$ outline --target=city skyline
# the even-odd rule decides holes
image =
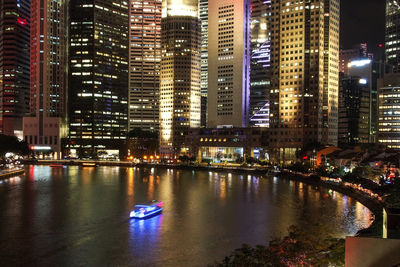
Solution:
[[[395,253],[400,246],[400,0],[0,0],[0,219],[1,261],[4,266],[325,266],[400,266],[400,256]]]
[[[350,20],[348,13],[354,4],[344,4],[341,10],[338,1],[320,1],[316,5],[286,1],[237,0],[230,4],[192,0],[156,0],[149,2],[135,1],[115,3],[110,9],[108,1],[103,1],[99,8],[94,8],[89,0],[83,7],[76,1],[56,3],[64,10],[60,18],[55,18],[52,25],[60,30],[39,35],[36,40],[51,40],[44,50],[49,49],[49,72],[45,74],[48,67],[38,68],[32,55],[39,53],[31,40],[31,65],[29,113],[24,110],[16,119],[26,117],[25,129],[17,130],[2,126],[0,131],[8,134],[17,133],[31,145],[50,145],[50,150],[58,153],[93,156],[100,152],[119,154],[129,131],[137,129],[153,132],[161,130],[160,135],[176,141],[170,142],[160,141],[160,145],[167,143],[172,144],[173,158],[190,149],[183,143],[190,127],[266,127],[270,129],[269,140],[271,149],[282,159],[283,153],[293,158],[300,149],[310,144],[337,145],[338,128],[339,76],[339,66],[347,72],[347,63],[355,57],[351,49],[347,57],[339,63],[339,45],[344,47],[357,39],[345,37],[339,42],[341,36],[351,30],[345,21]],[[162,38],[162,18],[186,16],[196,18],[201,24],[199,28],[201,45],[200,72],[197,68],[197,58],[190,65],[173,59],[161,69],[163,54],[165,59],[172,55],[165,52],[167,40]],[[47,80],[52,74],[55,80],[46,87],[35,85],[38,75],[42,75]],[[369,45],[361,56],[373,57],[370,51],[379,52],[374,55],[377,59],[383,51]],[[175,85],[170,84],[171,67],[177,75],[179,69],[183,71],[181,79],[173,78]],[[192,47],[170,53],[185,55],[196,48]],[[36,26],[27,19],[25,27],[33,33]],[[314,21],[319,21],[318,26],[301,21],[308,16]],[[296,21],[285,15],[292,6]],[[34,19],[36,12],[36,2],[32,1],[30,8]],[[1,114],[1,125],[7,125],[5,109]],[[366,1],[360,12],[373,5],[372,1]],[[22,27],[25,22],[22,12],[18,18]],[[184,83],[188,91],[178,93]],[[391,42],[387,40],[386,51],[390,51]],[[320,34],[313,33],[315,27],[319,27]],[[186,42],[177,35],[176,42]],[[171,92],[165,92],[167,84],[171,87]],[[3,89],[2,100],[8,99]],[[84,47],[93,47],[94,54],[89,50]],[[89,16],[88,10],[96,11]],[[36,123],[28,121],[38,119]]]

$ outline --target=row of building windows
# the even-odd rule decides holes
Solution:
[[[39,138],[36,134],[35,136],[29,135],[31,136],[26,135],[24,140],[29,144],[36,145],[57,145],[58,143],[58,137],[56,136],[39,136]]]

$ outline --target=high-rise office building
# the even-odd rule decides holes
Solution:
[[[0,133],[8,135],[15,135],[22,138],[22,124],[23,116],[29,113],[30,84],[29,80],[30,56],[30,0],[25,1],[15,0],[1,0],[0,3]]]
[[[400,103],[400,74],[398,73],[386,75],[378,81],[378,127],[377,140],[379,145],[382,145],[390,149],[400,150]]]
[[[201,27],[200,20],[198,16],[198,0],[164,0],[162,10],[162,54],[160,76],[160,152],[163,157],[173,157],[182,152],[185,153],[185,149],[182,145],[184,141],[184,136],[188,134],[189,128],[193,128],[200,127],[201,99],[200,83],[201,61]]]
[[[66,63],[67,5],[67,1],[31,0],[30,56],[30,90],[31,94],[30,99],[30,117],[24,117],[23,124],[23,132],[25,141],[32,145],[33,149],[47,154],[51,154],[56,158],[61,158],[61,138],[66,136],[65,128],[66,106]]]
[[[147,131],[157,131],[159,123],[158,119],[159,113],[158,103],[159,99],[159,83],[161,52],[161,8],[162,0],[151,0],[149,1],[137,0],[129,2],[129,130],[136,128],[140,128]]]
[[[69,5],[69,48],[68,52],[69,62],[69,103],[68,107],[69,125],[69,138],[67,146],[72,154],[76,153],[82,157],[95,157],[99,152],[116,155],[126,139],[128,123],[128,61],[129,51],[128,28],[129,24],[128,13],[129,6],[127,1],[117,0],[112,2],[103,0],[98,1],[86,0],[70,0]]]
[[[323,92],[322,111],[323,113],[322,120],[321,144],[338,145],[338,134],[337,130],[338,126],[338,107],[339,73],[339,37],[340,33],[339,29],[340,21],[340,0],[325,0],[320,3],[324,5],[323,15],[324,13],[324,59],[323,64],[324,68],[323,79]],[[313,42],[311,38],[309,42]],[[312,5],[310,7],[312,10]],[[312,11],[310,15],[312,16]]]
[[[359,77],[364,84],[364,86],[368,88],[369,96],[369,108],[368,125],[369,143],[376,143],[377,121],[377,90],[378,88],[377,83],[378,79],[383,78],[384,74],[388,72],[388,67],[381,62],[377,62],[372,60],[368,58],[362,58],[364,59],[353,60],[349,62],[348,67],[348,73],[350,77]]]
[[[385,43],[385,55],[386,63],[391,64],[395,73],[400,72],[400,44],[399,40],[400,30],[400,20],[398,19],[400,15],[400,2],[397,0],[386,0],[386,20]]]
[[[270,74],[269,70],[270,66],[270,36],[268,26],[269,24],[271,1],[265,0],[251,0],[251,65],[250,74],[250,126],[269,127],[269,102],[270,80]]]
[[[208,24],[213,26],[208,28],[208,115],[208,127],[215,127],[224,125],[228,125],[236,127],[244,127],[248,125],[249,117],[250,69],[250,32],[251,0],[221,0],[219,1],[209,1],[208,5],[209,11]]]
[[[302,148],[319,144],[337,144],[338,107],[339,53],[339,0],[297,1],[282,0],[272,2],[271,35],[271,64],[272,70],[270,97],[270,123],[271,131],[270,144],[275,160],[284,161],[296,159],[296,151]]]
[[[208,81],[208,0],[199,0],[199,8],[201,24],[201,126],[206,126],[207,122],[207,103]]]
[[[354,76],[348,77],[346,76],[341,79],[341,83],[339,87],[339,112],[338,135],[338,142],[341,144],[348,144],[369,143],[370,139],[370,128],[371,96],[369,84],[366,78]]]

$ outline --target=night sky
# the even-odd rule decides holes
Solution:
[[[363,42],[368,42],[369,52],[377,52],[377,47],[379,43],[384,43],[385,15],[385,0],[341,0],[341,48],[352,48],[353,45]]]

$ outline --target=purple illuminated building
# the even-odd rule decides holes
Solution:
[[[269,127],[269,105],[270,77],[270,73],[269,71],[271,63],[270,56],[270,47],[271,45],[268,24],[269,24],[271,1],[261,0],[252,0],[251,7],[251,59],[250,82],[250,125],[260,127]]]

